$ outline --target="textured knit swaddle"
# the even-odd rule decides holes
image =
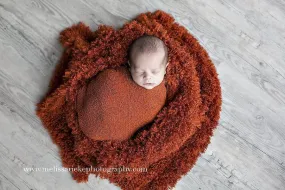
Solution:
[[[136,130],[150,122],[154,119],[164,104],[166,99],[166,88],[163,80],[161,84],[150,90],[144,88],[136,84],[132,79],[130,73],[126,67],[120,67],[117,69],[108,69],[100,73],[89,82],[89,83],[79,90],[77,97],[77,108],[79,125],[83,132],[89,137],[94,140],[126,140],[134,134]]]

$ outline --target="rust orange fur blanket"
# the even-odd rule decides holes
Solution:
[[[122,167],[135,168],[147,168],[147,172],[136,172],[132,171],[122,172],[108,172],[104,170],[84,172],[78,170],[71,172],[74,179],[80,182],[86,181],[91,173],[107,179],[123,189],[164,189],[175,186],[178,180],[192,168],[200,154],[204,152],[208,145],[219,120],[221,108],[221,89],[216,70],[206,51],[192,35],[182,26],[174,22],[174,18],[165,12],[159,10],[152,13],[148,12],[138,15],[135,19],[127,23],[121,28],[116,30],[109,26],[102,25],[95,31],[91,31],[89,27],[81,22],[70,27],[61,32],[60,41],[64,47],[64,52],[50,82],[49,89],[45,97],[37,105],[37,114],[50,134],[52,139],[58,146],[64,167],[73,168],[118,168]],[[132,138],[123,141],[101,140],[93,140],[86,136],[79,127],[76,115],[76,97],[79,89],[90,81],[93,76],[106,69],[122,66],[126,63],[128,54],[127,49],[134,40],[144,34],[155,35],[164,41],[169,49],[169,56],[170,62],[168,66],[165,81],[167,92],[165,104],[153,121],[140,128]]]

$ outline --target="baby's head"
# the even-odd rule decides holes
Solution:
[[[134,41],[131,45],[129,49],[129,58],[128,63],[130,67],[129,69],[131,73],[133,80],[139,85],[147,89],[151,89],[159,85],[163,80],[166,73],[166,69],[168,65],[168,50],[166,46],[163,41],[158,38],[154,36],[147,35],[143,35]]]

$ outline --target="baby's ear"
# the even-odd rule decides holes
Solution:
[[[131,67],[128,59],[128,69],[130,72],[131,68],[130,70]]]

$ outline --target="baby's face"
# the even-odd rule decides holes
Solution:
[[[164,52],[162,51],[158,51],[153,53],[147,54],[140,54],[136,57],[134,59],[134,63],[128,63],[131,65],[130,70],[133,80],[139,85],[145,88],[146,89],[152,89],[157,86],[163,81],[165,73],[166,73],[166,68],[168,64],[166,65],[162,63],[164,56]]]

